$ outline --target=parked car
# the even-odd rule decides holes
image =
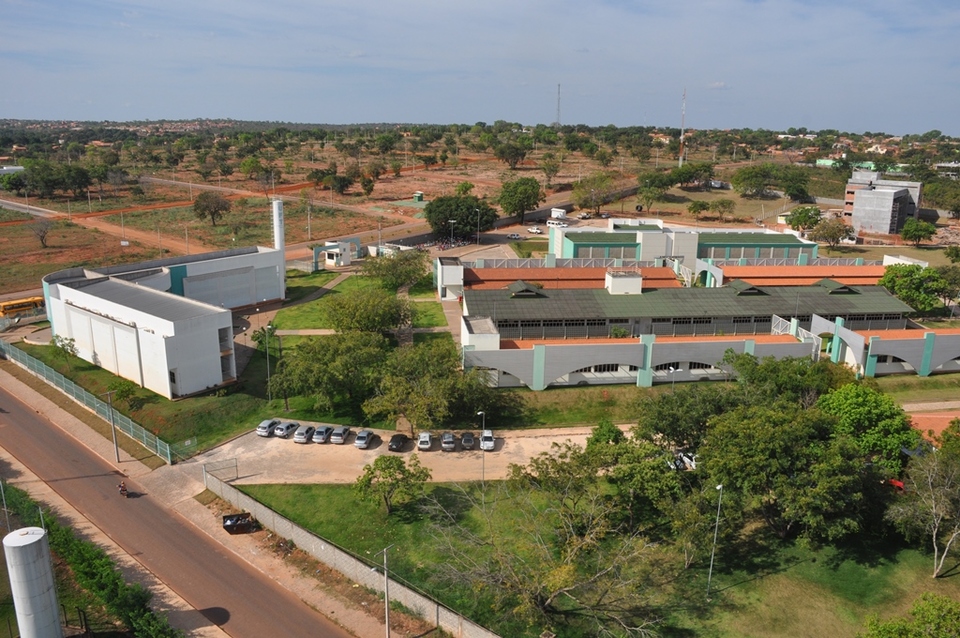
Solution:
[[[495,448],[495,438],[492,430],[483,430],[480,439],[480,449],[483,451],[493,451]]]
[[[294,443],[308,443],[312,441],[312,438],[316,427],[308,425],[301,425],[296,430],[293,437]]]
[[[258,426],[255,431],[258,436],[264,437],[268,437],[272,435],[277,425],[281,423],[280,419],[275,418],[263,420]]]
[[[508,239],[515,240],[519,240],[521,239],[521,235],[517,233],[512,233],[508,235]]]
[[[576,219],[584,220],[588,220],[592,218],[591,214],[587,212],[586,212],[579,214]]]
[[[538,226],[532,226],[527,229],[528,234],[529,233],[538,234],[542,234],[542,229]]]
[[[340,426],[333,430],[330,436],[330,443],[335,444],[344,444],[348,439],[350,432],[350,428],[346,426]]]
[[[431,449],[432,445],[432,436],[430,432],[422,432],[419,434],[417,446],[419,450],[423,451],[427,451]]]
[[[451,432],[443,432],[440,437],[441,445],[441,449],[444,451],[455,451],[456,447],[456,436]]]
[[[359,449],[368,449],[377,436],[373,431],[366,429],[358,431],[354,444]]]
[[[299,423],[286,421],[288,422],[282,422],[275,426],[274,433],[277,437],[286,438],[300,427]]]
[[[611,217],[612,216],[608,213],[600,213],[600,218],[607,219]]]
[[[313,442],[318,443],[326,443],[329,439],[333,429],[331,426],[324,426],[326,425],[317,427],[313,434]]]
[[[475,445],[475,438],[473,432],[464,432],[461,436],[461,445],[463,449],[468,450],[472,450]]]
[[[390,439],[388,446],[388,451],[398,452],[402,452],[405,445],[409,438],[406,434],[398,433],[393,435]]]

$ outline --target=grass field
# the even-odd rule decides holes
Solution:
[[[412,304],[414,311],[414,315],[412,324],[414,328],[427,328],[442,327],[448,325],[444,314],[442,304],[438,302],[430,301],[428,302],[415,302]]]
[[[672,601],[667,604],[665,637],[752,638],[804,638],[812,636],[854,637],[871,613],[885,617],[904,614],[921,591],[932,591],[952,597],[960,596],[960,578],[931,579],[932,560],[926,553],[897,545],[856,545],[852,547],[812,549],[793,543],[783,544],[759,532],[718,546],[711,585],[711,602],[706,602],[707,561],[705,556],[689,570],[679,570]],[[426,521],[413,507],[404,507],[388,517],[381,502],[360,501],[350,485],[246,485],[241,489],[295,522],[361,557],[370,557],[387,545],[396,544],[397,549],[391,552],[391,571],[483,624],[496,626],[499,619],[490,617],[480,597],[438,583],[431,578],[431,567],[445,560],[431,543]],[[503,525],[498,534],[515,534],[509,515],[510,503],[497,503],[496,483],[487,482],[487,501],[501,513],[491,519]],[[458,499],[458,492],[447,485],[435,484],[429,489],[441,499]],[[478,490],[478,485],[466,485],[466,490]],[[461,512],[466,520],[476,513]]]
[[[279,310],[272,324],[279,329],[328,329],[334,327],[328,323],[323,309],[330,301],[340,295],[348,295],[359,290],[380,286],[378,279],[355,275],[344,280],[329,292],[319,299]],[[324,279],[318,275],[313,275],[319,282]],[[313,284],[318,287],[323,284]]]

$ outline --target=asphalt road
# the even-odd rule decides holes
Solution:
[[[156,501],[133,481],[126,480],[131,498],[120,498],[116,486],[123,478],[117,470],[0,387],[0,444],[84,516],[209,620],[235,638],[273,636],[347,638],[350,634],[310,608],[294,595],[235,556]]]

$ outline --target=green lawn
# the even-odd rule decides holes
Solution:
[[[441,302],[413,302],[412,306],[414,310],[413,328],[424,328],[443,327],[447,325],[446,319]]]
[[[509,243],[519,258],[531,258],[536,253],[544,253],[548,251],[549,245],[547,240],[522,240]]]
[[[409,289],[408,295],[412,299],[435,299],[437,295],[436,287],[433,281],[433,274],[427,274]]]
[[[932,560],[926,553],[896,546],[858,544],[839,549],[811,549],[798,544],[785,544],[765,536],[762,531],[718,545],[711,584],[711,603],[706,602],[706,584],[709,561],[706,554],[688,570],[679,569],[666,609],[665,637],[706,636],[720,638],[803,638],[811,636],[854,637],[870,614],[885,616],[904,614],[921,591],[932,591],[955,598],[960,595],[960,578],[930,579]],[[492,617],[480,594],[437,582],[431,578],[433,567],[446,560],[431,541],[424,517],[415,507],[403,507],[388,517],[381,502],[361,502],[350,485],[244,485],[241,489],[285,516],[338,545],[368,560],[385,546],[395,544],[390,557],[391,571],[480,623],[501,630],[501,635],[522,636],[516,627],[503,634],[502,618]],[[490,519],[500,524],[499,535],[516,534],[512,518],[515,509],[509,501],[500,502],[495,482],[487,482],[487,502],[497,513]],[[433,484],[429,491],[451,506],[467,502],[452,485]],[[477,512],[468,507],[457,512],[464,521],[476,520]],[[462,486],[476,495],[476,483]]]
[[[960,374],[945,374],[923,377],[912,375],[894,375],[881,377],[874,379],[880,389],[899,403],[931,402],[938,401],[956,401],[960,396]]]
[[[278,312],[272,324],[279,329],[328,329],[333,327],[327,322],[323,308],[334,298],[338,295],[348,295],[357,290],[380,286],[378,279],[358,275],[354,275],[344,280],[332,290],[319,299],[285,308]],[[319,280],[319,275],[314,275]]]
[[[308,273],[297,270],[288,270],[286,274],[286,283],[287,299],[289,304],[295,303],[319,290],[323,286],[337,277],[340,273],[329,271],[321,271],[314,273]]]

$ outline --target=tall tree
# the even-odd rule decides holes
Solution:
[[[948,285],[934,268],[926,267],[915,264],[892,264],[886,267],[885,272],[878,283],[915,310],[922,313],[929,312],[938,306],[943,295]]]
[[[907,470],[904,484],[905,490],[887,510],[887,517],[911,538],[922,539],[930,544],[933,555],[933,578],[941,576],[946,559],[960,539],[960,456],[954,446],[942,445],[940,450],[929,450],[926,454],[912,459]]]
[[[926,638],[960,636],[960,602],[946,596],[924,591],[914,603],[909,613],[909,618],[900,617],[882,621],[877,615],[869,618],[866,625],[866,631],[858,634],[856,638]]]
[[[194,201],[193,208],[194,212],[198,219],[202,220],[209,219],[213,227],[227,212],[231,211],[231,203],[221,193],[214,191],[203,191],[198,195]]]
[[[851,238],[855,235],[853,228],[849,226],[840,218],[829,218],[822,220],[811,230],[807,234],[807,238],[813,241],[827,243],[831,249],[836,248],[843,240]]]
[[[914,242],[915,246],[919,247],[921,242],[931,239],[936,233],[936,225],[912,217],[905,222],[900,234],[903,239]]]
[[[610,201],[617,190],[612,175],[605,172],[597,172],[575,183],[572,195],[577,207],[581,209],[591,209],[598,214],[602,205]]]
[[[546,199],[538,181],[531,177],[524,177],[515,180],[504,182],[497,200],[506,216],[518,216],[521,226],[524,222],[524,216],[526,212],[536,209],[539,203]]]
[[[792,229],[802,233],[806,229],[814,228],[821,221],[822,213],[818,206],[814,205],[807,205],[794,208],[789,214],[789,224]]]
[[[419,457],[415,455],[410,458],[409,462],[405,462],[403,457],[382,455],[376,458],[372,464],[365,465],[362,473],[355,483],[355,489],[363,499],[374,498],[382,499],[388,514],[391,514],[399,499],[405,500],[413,498],[424,493],[425,485],[431,480],[431,471],[420,464]]]
[[[513,142],[505,142],[496,146],[494,150],[494,156],[499,160],[507,164],[511,170],[515,170],[520,163],[525,159],[527,150],[522,146]]]
[[[485,201],[473,195],[463,196],[441,196],[429,202],[424,209],[424,214],[435,236],[441,239],[452,235],[462,237],[469,237],[478,230],[482,231],[491,229],[498,216],[496,210]]]
[[[427,271],[429,259],[429,254],[420,250],[407,250],[388,255],[368,257],[364,260],[362,271],[364,275],[379,278],[387,290],[396,291],[401,288],[415,284],[422,278]]]
[[[359,331],[364,332],[387,333],[409,324],[412,318],[412,308],[408,299],[399,297],[383,289],[373,287],[360,289],[348,295],[340,294],[330,298],[324,309],[324,314],[331,325],[339,332]]]

